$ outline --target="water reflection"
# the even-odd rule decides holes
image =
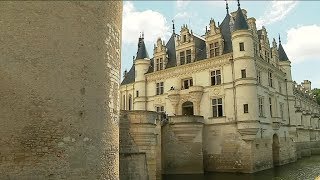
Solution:
[[[164,176],[163,180],[313,180],[320,175],[320,156],[313,156],[311,157],[303,158],[294,163],[289,164],[279,167],[259,172],[252,174],[228,173],[207,173],[203,175],[170,175]]]

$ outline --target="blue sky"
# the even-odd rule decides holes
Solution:
[[[274,38],[278,39],[279,33],[286,52],[292,63],[292,73],[293,79],[299,83],[306,79],[311,80],[313,88],[320,88],[320,2],[316,1],[240,1],[242,8],[247,10],[248,17],[254,17],[257,21],[257,28],[260,29],[262,25],[266,27],[270,41]],[[172,20],[174,19],[177,34],[180,30],[180,27],[185,23],[196,34],[203,35],[206,27],[212,17],[216,22],[221,22],[226,14],[225,1],[124,1],[123,23],[122,46],[122,73],[125,69],[129,70],[132,65],[132,58],[136,55],[138,39],[140,32],[144,32],[145,40],[149,56],[153,57],[153,45],[159,37],[166,41],[172,33]],[[229,12],[236,11],[237,7],[236,1],[229,1]]]

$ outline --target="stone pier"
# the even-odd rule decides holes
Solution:
[[[119,179],[119,132],[118,128],[119,114],[119,96],[121,31],[122,1],[110,1],[80,2],[70,1],[28,2],[2,1],[0,5],[0,144],[0,179],[35,179],[106,179],[110,180]]]
[[[163,170],[163,174],[200,174],[204,172],[203,165],[203,149],[202,151],[203,143],[203,116],[173,116],[169,118],[169,122],[162,127],[162,152]]]

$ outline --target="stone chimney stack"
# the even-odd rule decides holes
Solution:
[[[308,80],[304,80],[301,84],[306,90],[311,91],[311,81]]]

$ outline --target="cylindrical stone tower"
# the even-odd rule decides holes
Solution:
[[[13,2],[7,1],[0,3],[0,126],[0,179],[119,179],[119,131],[118,124],[120,107],[119,102],[120,58],[122,6],[122,1],[69,2],[65,1],[35,2]]]

